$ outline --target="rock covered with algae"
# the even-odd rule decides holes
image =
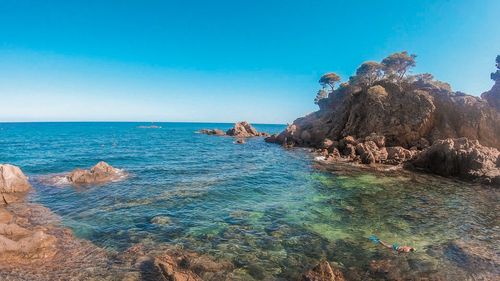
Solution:
[[[301,281],[346,281],[343,274],[337,267],[332,267],[330,263],[326,261],[322,261],[317,265],[313,268],[307,272],[302,275]]]

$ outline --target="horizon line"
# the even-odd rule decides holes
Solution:
[[[246,120],[234,122],[222,122],[200,121],[109,121],[97,120],[99,121],[93,120],[95,121],[0,121],[0,124],[5,124],[28,123],[184,123],[207,124],[234,124],[238,122],[242,122]],[[283,123],[256,123],[245,121],[253,125],[288,125]]]

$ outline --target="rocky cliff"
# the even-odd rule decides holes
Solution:
[[[368,164],[395,159],[388,159],[385,147],[395,153],[408,154],[405,160],[410,160],[420,151],[436,141],[449,138],[466,138],[477,141],[484,146],[500,149],[500,111],[495,105],[499,104],[498,81],[490,92],[483,94],[484,99],[459,92],[452,91],[450,85],[433,79],[431,74],[404,76],[405,71],[396,78],[387,69],[388,65],[384,65],[385,58],[381,65],[373,62],[365,63],[358,69],[356,76],[350,78],[349,82],[341,84],[339,88],[330,92],[328,98],[319,101],[320,110],[297,119],[280,134],[269,137],[265,141],[277,143],[287,146],[301,146],[329,150],[324,154],[347,156],[351,159]],[[384,139],[384,144],[368,143],[370,136],[377,136]],[[366,63],[380,67],[366,74]],[[374,154],[381,149],[379,157]],[[407,151],[415,151],[411,156]],[[407,55],[404,52],[396,55]],[[403,161],[392,161],[399,163]]]

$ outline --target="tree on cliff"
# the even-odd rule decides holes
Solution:
[[[339,77],[336,73],[330,72],[332,73],[327,73],[322,76],[319,81],[320,84],[324,87],[327,85],[331,87],[331,91],[333,92],[335,84],[340,81],[340,75]]]
[[[315,104],[319,104],[320,100],[322,100],[328,97],[328,93],[324,90],[322,89],[318,91],[314,101]]]
[[[356,76],[355,76],[350,79],[353,83],[364,86],[370,86],[375,82],[381,78],[383,74],[383,70],[382,72],[383,66],[379,63],[371,61],[370,61],[362,64],[356,71]]]
[[[410,68],[416,66],[416,60],[415,62],[416,55],[412,54],[411,55],[404,51],[400,53],[395,53],[383,59],[382,62],[383,69],[387,78],[392,79],[399,81],[401,80]]]
[[[497,71],[493,73],[491,73],[491,79],[497,82],[500,82],[500,56],[499,54],[496,58],[496,63]]]

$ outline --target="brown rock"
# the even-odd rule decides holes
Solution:
[[[265,138],[265,142],[272,143],[279,143],[278,138],[277,140],[278,135],[277,134],[273,134]]]
[[[202,279],[197,275],[195,273],[185,269],[180,268],[177,261],[172,257],[167,255],[165,256],[155,258],[155,264],[158,268],[165,280],[172,281],[202,281]]]
[[[237,139],[235,142],[235,143],[240,144],[245,144],[245,143],[244,139]]]
[[[356,157],[356,151],[355,147],[351,144],[346,144],[348,145],[345,145],[344,149],[341,150],[343,156],[345,156],[349,158],[353,158]]]
[[[395,147],[388,147],[386,148],[387,154],[387,162],[390,164],[399,164],[409,160],[413,158],[416,153],[407,149],[397,146]]]
[[[225,135],[225,132],[219,129],[203,129],[198,132],[202,134],[212,135],[221,136]]]
[[[11,222],[13,218],[13,215],[8,211],[4,208],[1,208],[0,206],[0,224],[6,224]]]
[[[333,268],[327,261],[323,261],[302,276],[301,281],[345,281],[344,277],[342,273],[339,269]]]
[[[387,159],[387,152],[385,147],[379,148],[375,142],[373,141],[366,141],[363,143],[359,143],[356,147],[356,152],[360,157],[363,164],[381,163]]]
[[[327,138],[325,138],[322,143],[321,146],[321,148],[328,149],[330,149],[334,144],[335,143],[331,140]]]
[[[418,157],[411,163],[416,167],[444,176],[453,176],[471,180],[478,180],[496,185],[500,185],[500,161],[499,159],[500,153],[497,149],[481,146],[477,140],[473,141],[466,138],[461,138],[457,139],[448,139],[437,141],[428,148],[421,152]]]
[[[23,173],[19,167],[8,164],[0,164],[0,205],[9,203],[19,201],[20,197],[25,193],[30,190],[31,186],[28,181],[28,179]]]
[[[366,137],[365,136],[365,141],[372,141],[380,148],[385,147],[385,137],[382,135],[380,135],[373,133]]]
[[[227,135],[232,136],[244,138],[247,137],[260,136],[259,132],[251,125],[247,122],[246,121],[242,121],[242,122],[235,123],[233,128],[229,129],[226,133]]]
[[[208,279],[215,280],[226,280],[225,274],[233,269],[233,265],[227,262],[216,262],[207,256],[194,253],[179,251],[181,250],[169,250],[154,259],[154,262],[161,274],[166,280],[193,281]]]
[[[78,184],[85,184],[102,183],[112,181],[119,179],[123,176],[123,172],[111,166],[105,162],[101,161],[89,170],[76,169],[68,175],[67,174],[67,178],[71,183]]]
[[[481,94],[481,97],[487,101],[492,107],[496,108],[497,111],[500,111],[500,81],[496,81],[491,90]]]
[[[385,136],[385,146],[400,146],[406,148],[414,146],[420,149],[425,148],[426,143],[446,138],[466,137],[479,140],[482,144],[500,149],[500,112],[488,102],[473,96],[452,92],[449,87],[442,83],[435,81],[426,84],[416,83],[404,88],[396,83],[387,80],[383,80],[368,89],[353,87],[342,88],[329,95],[330,102],[328,107],[298,119],[284,131],[276,137],[277,142],[282,143],[286,140],[294,145],[303,146],[319,146],[325,138],[332,140],[342,140],[343,136],[355,136],[361,139],[368,137],[374,132],[380,136]],[[340,142],[340,152],[345,148]],[[303,139],[305,130],[307,138]]]

